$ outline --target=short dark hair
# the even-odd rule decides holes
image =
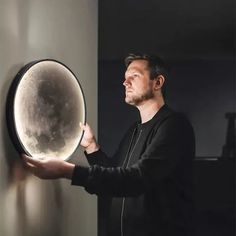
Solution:
[[[162,75],[166,78],[168,75],[168,69],[166,63],[159,57],[154,55],[137,53],[137,54],[130,53],[125,59],[125,63],[126,67],[128,67],[130,63],[136,60],[145,60],[149,63],[148,64],[150,71],[150,79],[152,79],[152,80],[158,76],[158,75]]]
[[[130,53],[125,59],[125,64],[127,68],[131,63],[132,62],[136,60],[146,60],[148,63],[148,65],[150,73],[150,79],[152,80],[156,78],[157,76],[161,75],[165,77],[166,80],[167,78],[169,69],[166,63],[159,57],[155,55],[142,53]],[[162,89],[163,96],[165,96],[166,91],[166,87],[164,82],[164,85]]]

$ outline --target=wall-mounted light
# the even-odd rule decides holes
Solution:
[[[31,62],[24,66],[16,75],[12,83],[8,93],[6,110],[7,124],[10,136],[14,145],[19,153],[25,153],[35,158],[41,158],[47,156],[57,157],[64,160],[68,160],[77,148],[83,136],[83,131],[80,127],[79,122],[86,124],[86,108],[84,96],[81,86],[77,78],[69,68],[60,62],[52,59],[44,59]]]

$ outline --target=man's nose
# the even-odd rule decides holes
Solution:
[[[130,78],[129,77],[125,77],[125,79],[123,83],[124,86],[126,87],[130,85]]]

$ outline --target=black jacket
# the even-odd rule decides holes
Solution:
[[[184,116],[169,109],[165,104],[151,120],[143,124],[135,124],[129,129],[122,140],[116,153],[112,158],[108,157],[100,150],[86,156],[92,167],[75,166],[71,184],[82,186],[90,193],[94,194],[114,197],[111,210],[112,214],[110,218],[112,224],[109,236],[155,236],[183,236],[187,235],[191,228],[192,210],[192,169],[193,159],[195,155],[195,143],[193,130],[190,124]]]

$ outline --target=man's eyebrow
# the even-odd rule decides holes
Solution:
[[[142,73],[142,70],[136,67],[132,67],[126,70],[129,71],[134,71]],[[144,70],[148,70],[148,68],[144,68]]]

